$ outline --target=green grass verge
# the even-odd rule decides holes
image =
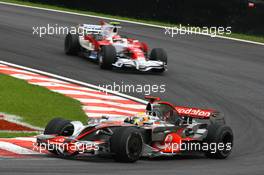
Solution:
[[[127,20],[137,22],[142,22],[142,23],[158,25],[163,26],[179,26],[179,24],[175,24],[158,21],[152,20],[135,19],[135,18],[124,17],[112,15],[107,14],[81,10],[71,9],[63,7],[59,7],[57,6],[44,4],[38,3],[27,2],[19,0],[0,0],[0,1],[24,5],[35,7],[39,7],[57,10],[80,13],[85,14],[99,16],[104,17],[108,17],[123,20]],[[264,35],[245,34],[241,33],[233,33],[230,35],[223,35],[226,37],[239,39],[243,39],[245,40],[259,42],[264,43]]]
[[[43,87],[38,86],[29,84],[26,81],[18,79],[2,74],[0,74],[0,111],[6,113],[10,114],[17,115],[23,118],[23,121],[32,125],[44,128],[48,121],[55,117],[62,117],[71,120],[78,120],[83,122],[87,122],[87,117],[83,111],[80,102],[71,98],[65,96],[61,94],[53,92]],[[12,135],[12,133],[9,134]]]
[[[0,132],[0,138],[10,138],[19,137],[34,136],[39,134],[35,132],[24,132],[26,133],[20,132]]]

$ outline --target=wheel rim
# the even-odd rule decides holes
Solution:
[[[141,134],[136,133],[133,133],[129,138],[127,144],[127,154],[130,159],[140,158],[138,157],[141,155],[142,147],[142,139],[140,135]]]

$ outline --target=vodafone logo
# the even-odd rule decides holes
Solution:
[[[210,116],[212,112],[208,110],[205,110],[193,108],[179,107],[175,107],[178,113],[180,114],[187,115],[191,115],[201,117],[210,117]]]

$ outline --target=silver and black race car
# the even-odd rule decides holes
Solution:
[[[37,137],[37,142],[40,147],[43,147],[52,153],[58,155],[65,157],[71,157],[79,154],[88,155],[111,155],[116,161],[127,162],[134,162],[138,160],[142,157],[149,157],[182,155],[196,152],[204,154],[210,158],[222,159],[226,158],[230,155],[233,145],[233,133],[230,127],[226,125],[223,117],[218,111],[193,108],[189,107],[175,106],[167,102],[160,101],[158,98],[151,97],[147,97],[150,101],[146,107],[146,113],[141,113],[135,116],[121,117],[111,117],[103,116],[99,118],[90,119],[87,125],[83,125],[80,121],[71,121],[59,118],[55,118],[48,123],[45,129],[44,134]]]

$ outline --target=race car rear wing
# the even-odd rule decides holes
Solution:
[[[212,116],[215,117],[215,116],[220,113],[216,111],[211,109],[204,109],[189,107],[178,106],[174,106],[173,104],[167,102],[161,101],[159,100],[162,100],[158,97],[150,96],[145,96],[145,100],[146,98],[149,102],[149,103],[146,108],[146,110],[151,110],[151,104],[155,103],[155,102],[159,104],[164,104],[170,106],[170,107],[175,109],[179,115],[191,117],[193,118],[208,119]]]
[[[100,25],[84,24],[82,24],[78,26],[84,30],[86,34],[98,34],[102,32],[102,26]]]

